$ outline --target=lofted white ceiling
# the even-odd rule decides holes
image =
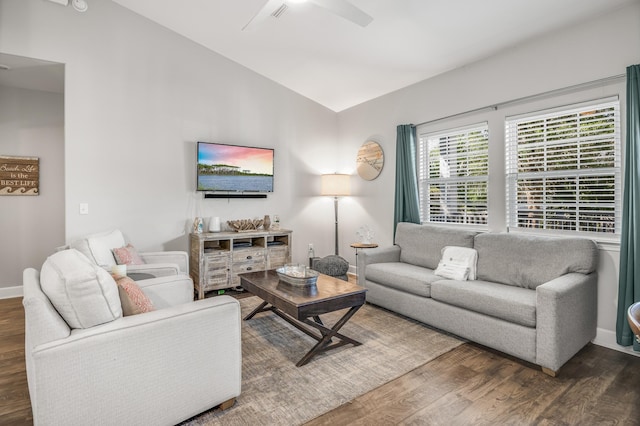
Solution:
[[[352,4],[373,17],[372,23],[363,28],[311,3],[292,4],[280,18],[269,17],[260,24],[245,31],[241,30],[267,0],[111,0],[335,111],[339,111],[483,58],[537,36],[593,17],[636,0],[350,0]]]
[[[241,30],[268,0],[111,0],[118,4],[182,35],[276,82],[335,111],[340,111],[455,68],[477,61],[547,32],[557,30],[638,0],[348,0],[373,18],[373,22],[363,28],[310,2],[304,3],[283,0],[289,7],[278,19],[270,16],[245,31]]]

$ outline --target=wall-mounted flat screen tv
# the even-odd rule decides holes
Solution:
[[[203,142],[197,142],[197,191],[223,192],[273,192],[274,166],[274,149]]]

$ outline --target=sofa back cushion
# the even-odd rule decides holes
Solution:
[[[475,237],[474,248],[478,251],[477,272],[477,279],[487,281],[495,282],[532,289],[553,279],[572,272],[577,273],[588,274],[596,270],[598,259],[598,250],[596,244],[592,240],[581,238],[556,238],[500,233],[479,234]]]
[[[47,258],[42,267],[40,275],[40,282],[42,291],[49,299],[51,303],[70,327],[75,329],[82,328],[87,328],[114,320],[122,316],[122,308],[116,283],[109,273],[91,261],[85,256],[75,249],[70,249],[55,253]]]
[[[395,242],[401,249],[400,260],[403,262],[436,270],[442,255],[442,249],[446,246],[450,246],[473,247],[474,237],[478,232],[444,227],[432,225],[424,225],[402,222],[397,224]]]
[[[116,229],[111,231],[94,234],[85,237],[71,243],[70,247],[79,251],[97,265],[109,269],[116,264],[116,260],[111,250],[125,246],[125,240],[121,231]]]

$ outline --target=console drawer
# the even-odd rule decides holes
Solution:
[[[239,276],[237,275],[246,272],[261,271],[266,269],[266,263],[263,257],[261,261],[250,261],[233,264],[232,269],[232,273],[231,280],[232,286],[239,286],[241,285]]]
[[[265,251],[261,246],[257,248],[250,248],[238,250],[234,250],[232,255],[233,259],[232,260],[235,265],[236,262],[255,261],[264,261]]]

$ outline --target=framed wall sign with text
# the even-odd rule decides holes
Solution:
[[[0,195],[39,195],[39,158],[34,157],[0,156]]]

